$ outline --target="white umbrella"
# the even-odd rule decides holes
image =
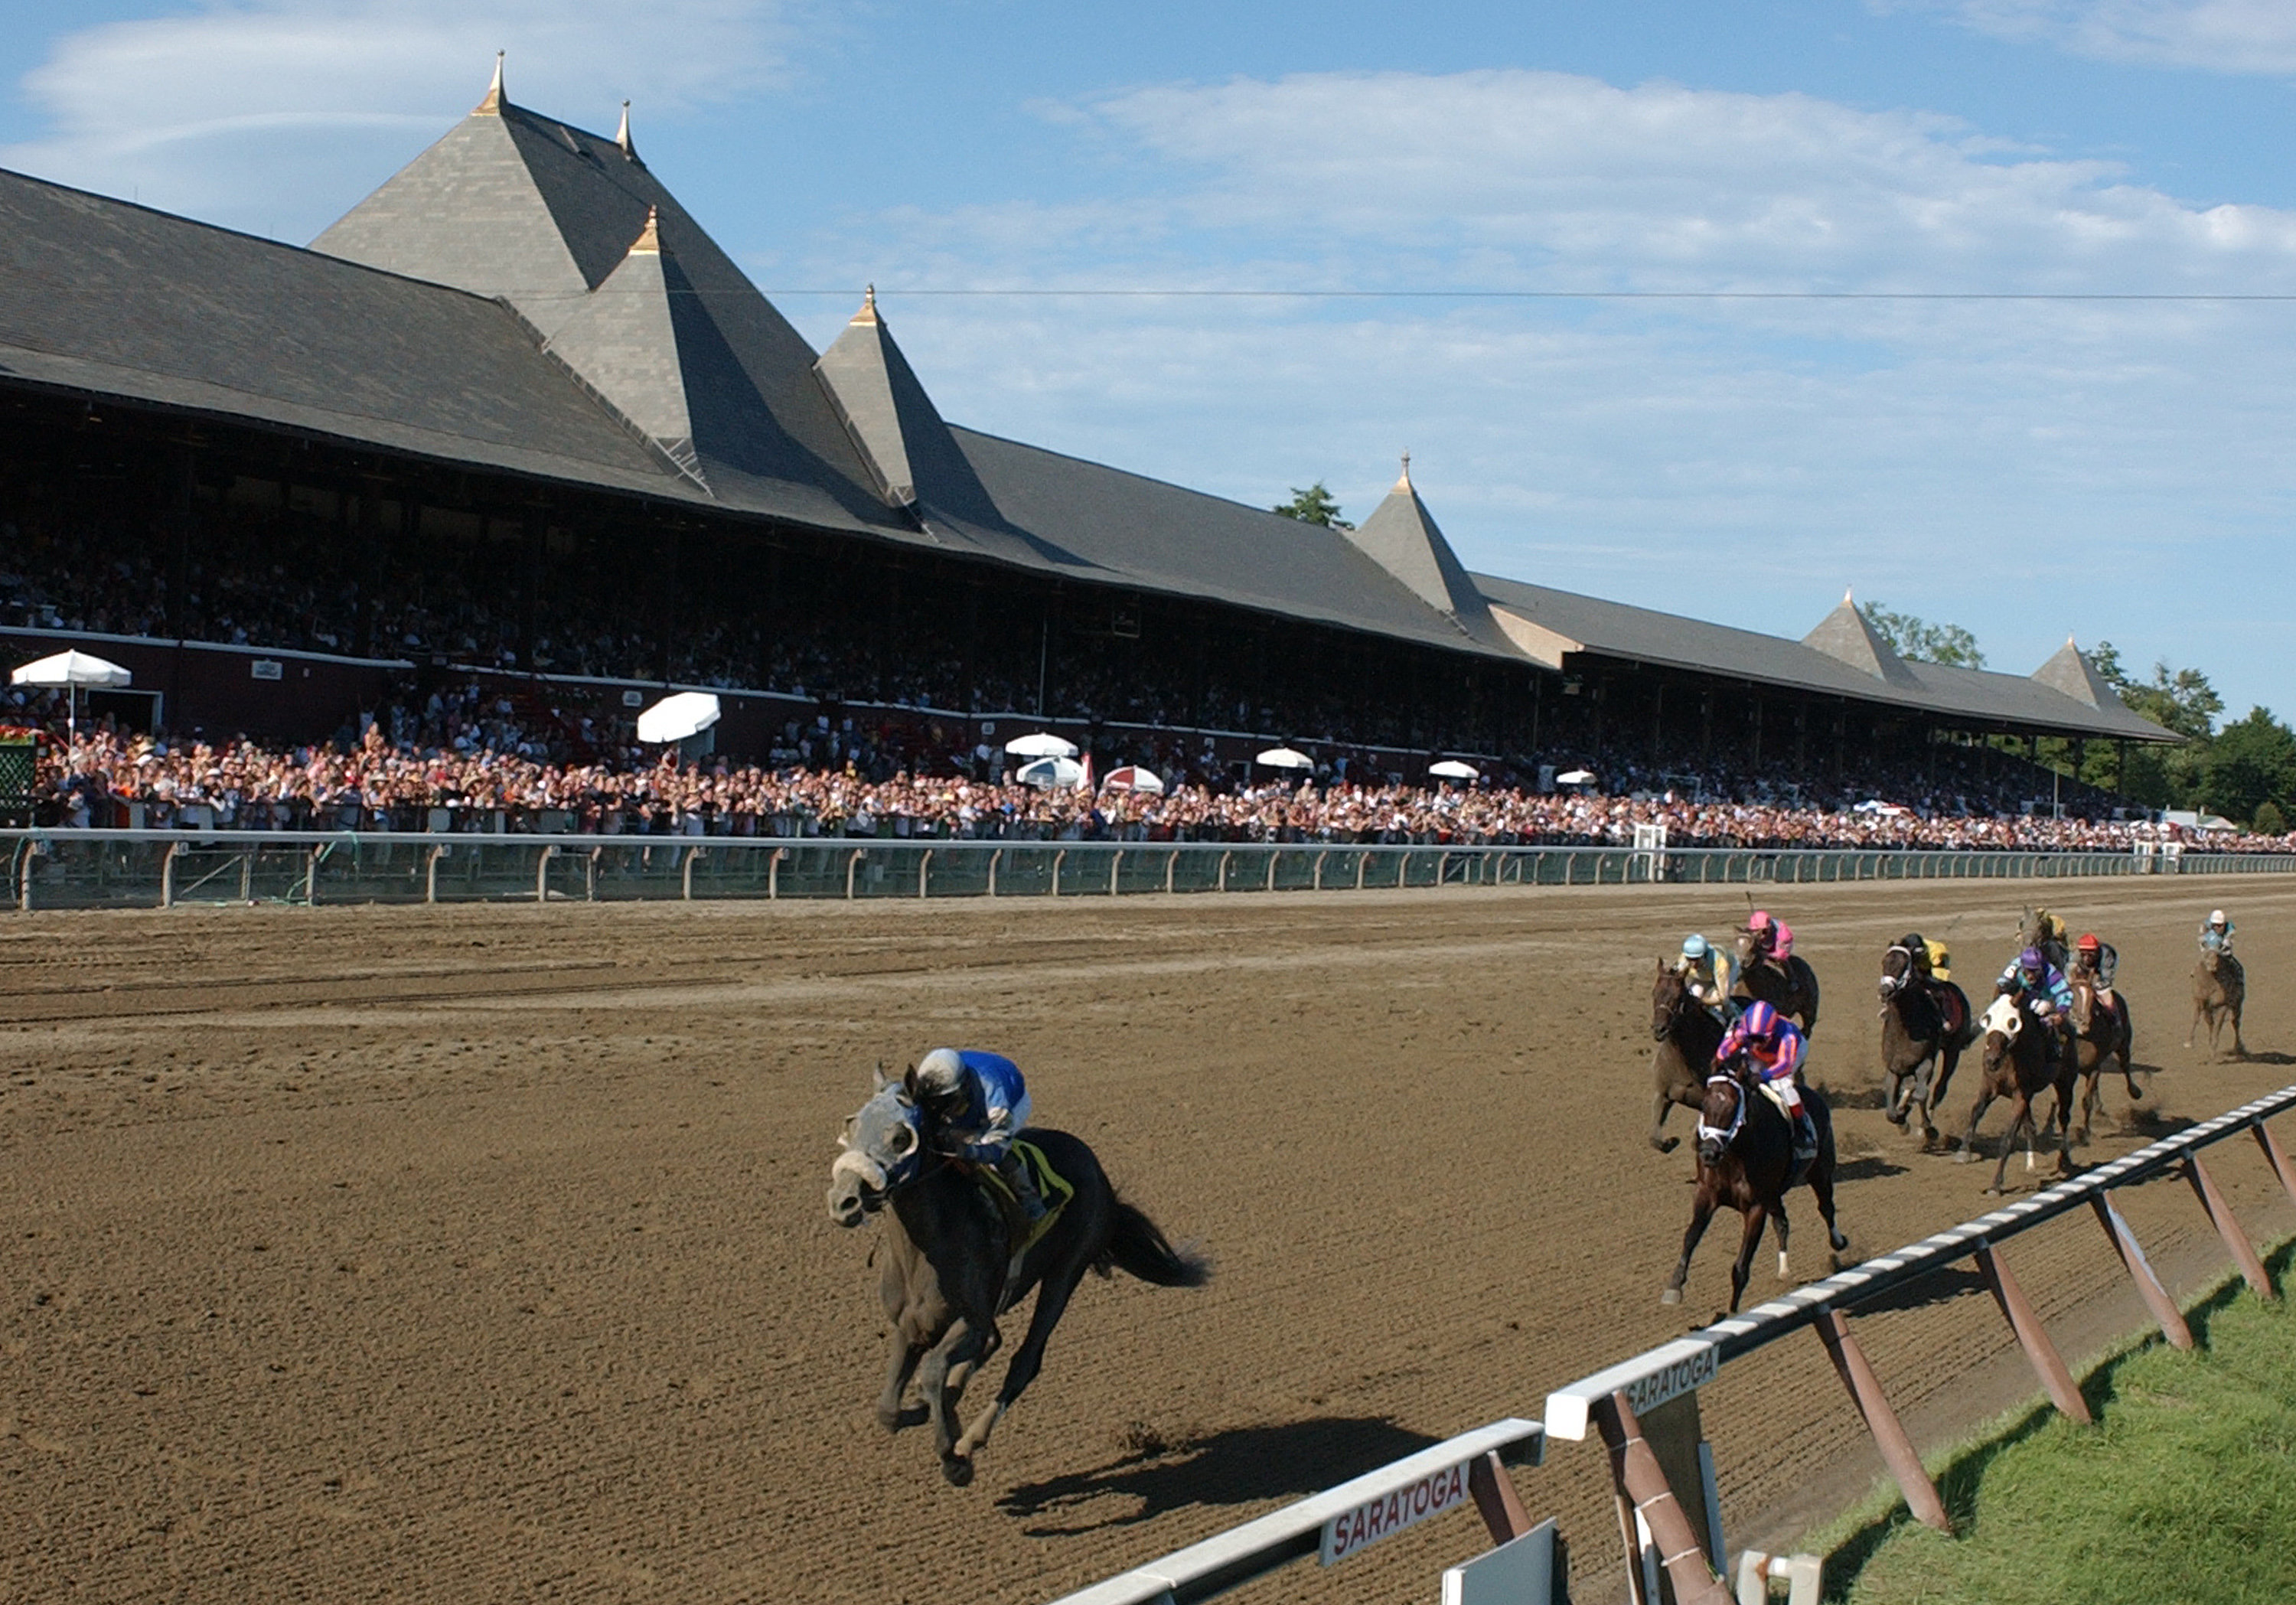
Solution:
[[[76,650],[70,650],[18,667],[12,675],[12,684],[68,688],[68,729],[76,737],[77,690],[82,686],[125,686],[132,684],[132,674],[127,667]]]
[[[1015,779],[1021,783],[1040,789],[1074,789],[1084,777],[1084,766],[1072,758],[1062,756],[1047,756],[1026,764],[1016,772]]]
[[[1561,774],[1555,777],[1558,783],[1569,785],[1588,784],[1594,782],[1596,777],[1592,772],[1582,769],[1578,769]]]
[[[1462,761],[1447,759],[1431,765],[1427,773],[1436,777],[1447,779],[1473,780],[1479,778],[1480,772],[1472,766]]]
[[[1013,756],[1030,758],[1074,758],[1079,749],[1074,744],[1048,732],[1037,732],[1017,737],[1004,744],[1004,751]]]
[[[713,693],[691,692],[672,694],[642,711],[637,721],[638,740],[650,743],[671,743],[696,735],[718,723],[721,716],[720,700]]]
[[[1163,780],[1152,771],[1138,765],[1121,766],[1110,772],[1103,784],[1107,789],[1162,795],[1166,789]]]
[[[1287,747],[1278,747],[1260,751],[1254,761],[1265,766],[1280,769],[1306,770],[1314,768],[1314,760],[1306,754]]]

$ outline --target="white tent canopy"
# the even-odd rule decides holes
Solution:
[[[1308,770],[1314,768],[1314,759],[1306,754],[1287,747],[1278,747],[1259,751],[1255,761],[1259,764],[1275,768],[1294,770]]]
[[[1593,783],[1596,777],[1592,772],[1583,769],[1577,769],[1559,774],[1555,777],[1558,783],[1568,785],[1582,785]]]
[[[1037,732],[1019,736],[1005,743],[1004,750],[1013,756],[1032,758],[1075,758],[1079,749],[1073,743],[1048,732]]]
[[[1428,771],[1431,775],[1446,779],[1473,780],[1480,777],[1480,772],[1472,766],[1458,760],[1446,759],[1431,765]]]
[[[1085,773],[1083,766],[1071,757],[1062,756],[1046,756],[1026,764],[1016,772],[1015,778],[1020,783],[1045,790],[1074,789],[1082,782]]]
[[[65,687],[68,691],[68,730],[77,739],[77,699],[80,687],[121,687],[132,684],[132,672],[119,665],[72,649],[21,665],[12,672],[12,684],[45,687]]]
[[[1128,790],[1152,794],[1162,794],[1166,789],[1164,780],[1152,771],[1138,765],[1128,765],[1111,771],[1103,783],[1107,790]]]
[[[713,726],[721,717],[720,700],[712,692],[687,692],[670,695],[641,712],[636,725],[639,741],[650,743],[668,743],[682,741]]]

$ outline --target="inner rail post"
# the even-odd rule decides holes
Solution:
[[[2261,1299],[2273,1302],[2277,1296],[2251,1241],[2208,1172],[2197,1151],[2188,1156],[2185,1166],[2186,1179],[2214,1224],[2251,1289]]]
[[[2187,1351],[2194,1347],[2194,1339],[2183,1316],[2152,1270],[2132,1231],[2103,1191],[2091,1195],[2091,1205],[2168,1341],[2174,1347]]]
[[[1642,1518],[1657,1546],[1677,1605],[1730,1605],[1729,1593],[1714,1573],[1683,1508],[1672,1490],[1623,1390],[1596,1404],[1590,1413],[1609,1450],[1614,1486],[1623,1507]],[[1630,1572],[1637,1567],[1632,1520],[1622,1513]]]
[[[2070,1374],[2023,1291],[1989,1242],[1980,1242],[1975,1257],[1981,1274],[2058,1412],[2083,1425],[2093,1425],[2093,1418]]]
[[[1534,1527],[1496,1451],[1489,1451],[1470,1463],[1469,1490],[1496,1546],[1528,1534]]]
[[[2292,1201],[2296,1201],[2296,1166],[2292,1166],[2289,1157],[2267,1126],[2260,1118],[2254,1123],[2251,1129],[2268,1162]]]
[[[1841,1312],[1828,1307],[1817,1318],[1815,1328],[1913,1514],[1926,1526],[1950,1535],[1955,1529],[1935,1487],[1871,1366]]]

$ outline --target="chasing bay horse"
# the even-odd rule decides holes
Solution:
[[[2112,990],[2104,1005],[2100,1007],[2095,985],[2087,970],[2077,967],[2072,977],[2075,1072],[2084,1084],[2080,1104],[2080,1124],[2073,1140],[2086,1143],[2089,1139],[2094,1114],[2102,1108],[2101,1077],[2116,1060],[2131,1102],[2140,1101],[2143,1095],[2133,1077],[2133,1023],[2126,996],[2116,987]]]
[[[1664,1124],[1672,1107],[1677,1103],[1696,1111],[1705,1101],[1705,1077],[1710,1073],[1726,1028],[1688,992],[1686,977],[1660,961],[1654,983],[1652,1006],[1654,1109],[1649,1142],[1660,1153],[1672,1152],[1679,1138],[1662,1134]]]
[[[1819,987],[1814,970],[1806,959],[1795,954],[1782,965],[1773,961],[1754,962],[1752,956],[1753,933],[1741,927],[1735,936],[1734,949],[1739,970],[1737,987],[1747,998],[1768,1002],[1780,1014],[1797,1017],[1805,1037],[1813,1034],[1819,1006]]]
[[[2248,1055],[2240,1032],[2245,990],[2243,966],[2234,955],[2213,948],[2206,950],[2193,976],[2194,1014],[2185,1044],[2189,1049],[2204,1018],[2210,1032],[2211,1053],[2218,1053],[2221,1028],[2228,1019],[2234,1032],[2234,1056],[2245,1060]]]
[[[1958,985],[1926,976],[1917,962],[1912,938],[1891,945],[1884,953],[1879,985],[1882,1006],[1883,1065],[1887,1085],[1885,1118],[1902,1127],[1916,1111],[1924,1149],[1938,1138],[1932,1113],[1942,1103],[1961,1055],[1976,1039],[1976,1023],[1969,1001]]]
[[[1699,1126],[1697,1191],[1680,1258],[1661,1296],[1664,1305],[1679,1304],[1693,1254],[1716,1210],[1726,1203],[1742,1213],[1742,1241],[1732,1272],[1731,1314],[1738,1310],[1765,1224],[1775,1221],[1780,1279],[1787,1278],[1789,1225],[1783,1196],[1793,1183],[1791,1122],[1769,1098],[1755,1089],[1749,1071],[1717,1069],[1706,1082]],[[1818,1149],[1806,1176],[1836,1253],[1848,1247],[1848,1239],[1836,1226],[1833,1191],[1835,1149],[1829,1107],[1822,1096],[1806,1087],[1800,1094],[1818,1135]]]
[[[2015,1110],[1988,1194],[2002,1192],[2008,1159],[2021,1129],[2027,1137],[2027,1170],[2033,1168],[2033,1145],[2047,1133],[2038,1126],[2032,1106],[2037,1096],[2054,1086],[2057,1101],[2053,1123],[2059,1134],[2059,1174],[2071,1174],[2069,1132],[2075,1073],[2073,1054],[2063,1051],[2052,1057],[2048,1047],[2049,1027],[2028,1015],[2011,996],[1996,996],[1982,1020],[1981,1085],[1956,1157],[1957,1164],[1971,1160],[1975,1135],[1986,1110],[1996,1098],[2011,1100]]]
[[[1160,1287],[1201,1287],[1211,1275],[1208,1260],[1186,1249],[1176,1249],[1144,1212],[1118,1198],[1089,1146],[1069,1134],[1035,1126],[1022,1133],[1074,1191],[1054,1219],[1015,1264],[1006,1210],[985,1191],[976,1172],[936,1152],[930,1121],[920,1106],[912,1072],[900,1082],[877,1077],[877,1091],[847,1124],[828,1194],[829,1214],[835,1224],[850,1228],[890,1206],[879,1292],[892,1331],[889,1370],[877,1407],[878,1421],[890,1432],[912,1422],[903,1405],[913,1376],[919,1383],[945,1477],[958,1486],[967,1484],[993,1428],[1038,1372],[1047,1340],[1087,1269],[1107,1276],[1112,1265]],[[996,1318],[1033,1290],[1037,1295],[1026,1336],[1009,1363],[996,1399],[958,1438],[955,1415],[966,1384],[1001,1344]]]

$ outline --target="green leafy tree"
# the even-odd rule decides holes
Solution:
[[[1345,530],[1354,529],[1355,525],[1341,517],[1341,506],[1322,481],[1318,480],[1308,488],[1293,487],[1292,500],[1275,506],[1271,511],[1300,521]]]
[[[1902,658],[1972,668],[1982,668],[1987,661],[1972,632],[1959,626],[1930,622],[1912,614],[1890,611],[1877,600],[1861,605],[1859,611],[1874,631]]]
[[[2280,807],[2268,799],[2259,806],[2251,823],[2253,831],[2261,835],[2278,836],[2286,834],[2289,828],[2286,818]]]
[[[2126,670],[2117,649],[2107,640],[2099,643],[2087,655],[2101,676],[2112,684],[2125,705],[2139,715],[2187,739],[2181,747],[2165,749],[2153,747],[2132,748],[2120,790],[2135,802],[2152,807],[2201,807],[2210,752],[2223,701],[2203,672],[2194,668],[2170,669],[2164,662],[2155,662],[2150,679],[2140,679]]]
[[[2281,815],[2296,799],[2296,733],[2261,706],[2256,706],[2244,718],[2226,725],[2211,741],[2203,764],[2202,794],[2205,806],[2240,823],[2256,823],[2264,806],[2272,805]]]

